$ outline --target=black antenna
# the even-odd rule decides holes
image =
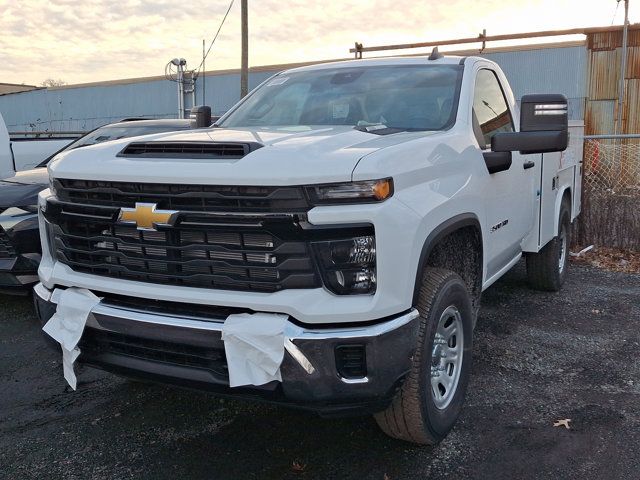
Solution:
[[[437,46],[435,46],[432,51],[429,57],[428,56],[428,60],[437,60],[441,58],[443,58],[443,56],[439,51]]]
[[[203,39],[202,42],[203,55],[202,64],[203,71],[202,74],[202,106],[206,105],[205,96],[205,87],[206,83],[205,79],[206,75],[205,61],[206,57],[205,52],[205,39]]]

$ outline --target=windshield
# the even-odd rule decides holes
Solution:
[[[41,167],[45,166],[56,154],[66,151],[82,147],[113,140],[138,136],[188,129],[190,125],[186,124],[182,127],[173,125],[150,125],[144,126],[140,125],[132,126],[123,126],[109,125],[98,128],[81,137],[53,154],[37,166]]]
[[[181,130],[182,128],[174,126],[129,126],[125,127],[111,126],[105,126],[97,129],[82,137],[75,142],[67,146],[64,150],[69,150],[81,147],[118,139],[164,132],[176,130]]]
[[[393,65],[384,66],[324,69],[280,74],[258,89],[224,119],[219,126],[226,127],[289,126],[293,127],[323,125],[348,125],[374,132],[370,127],[406,130],[445,130],[454,123],[457,109],[457,98],[463,69],[457,65]]]

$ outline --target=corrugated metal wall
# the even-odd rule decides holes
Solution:
[[[149,81],[85,86],[81,87],[41,90],[0,96],[0,110],[10,130],[84,131],[128,116],[144,116],[158,118],[168,118],[177,116],[177,85],[171,81],[154,79]],[[587,51],[583,45],[551,48],[535,47],[495,53],[488,53],[484,56],[498,63],[508,77],[517,98],[529,93],[564,93],[570,100],[570,120],[580,120],[584,118],[584,99],[586,92]],[[239,73],[233,72],[206,76],[207,104],[213,105],[214,114],[222,114],[239,99]],[[271,70],[259,69],[249,74],[249,85],[251,89],[284,67],[276,67]],[[201,104],[202,80],[197,85],[197,104]]]
[[[0,96],[0,111],[10,131],[86,131],[101,125],[127,117],[140,116],[155,118],[175,118],[177,114],[177,83],[162,79],[142,82],[105,85],[93,85],[74,88],[44,89]],[[221,114],[228,110],[239,98],[239,73],[206,76],[206,102],[213,107],[214,114]],[[249,77],[249,87],[253,88],[278,70],[272,72],[264,71],[252,73]],[[202,79],[197,87],[197,103],[201,103]]]
[[[619,86],[622,57],[622,30],[609,32],[593,33],[587,36],[588,71],[587,75],[588,87],[588,98],[586,103],[585,134],[609,134],[614,133],[618,107]],[[618,133],[640,133],[640,107],[638,103],[640,99],[640,30],[636,27],[628,32],[627,66],[625,72],[625,93],[622,123]]]
[[[515,95],[519,100],[524,94],[541,93],[561,93],[567,96],[569,103],[569,120],[583,120],[585,100],[587,93],[586,73],[587,69],[587,49],[583,46],[557,48],[543,48],[513,52],[490,53],[483,56],[499,64],[508,78]]]
[[[632,139],[618,140],[606,139],[585,141],[583,176],[582,212],[576,223],[575,238],[580,245],[603,245],[628,250],[640,250],[640,191],[637,187],[640,177],[639,141]],[[622,55],[622,31],[619,26],[613,31],[587,34],[588,72],[588,98],[586,102],[585,134],[613,134],[616,130]],[[636,25],[631,25],[628,37],[628,62],[624,74],[625,91],[622,115],[622,124],[616,133],[640,133],[640,28]]]

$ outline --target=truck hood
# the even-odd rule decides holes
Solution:
[[[250,129],[227,129],[217,128],[192,132],[161,134],[125,139],[65,152],[57,156],[49,165],[50,172],[54,177],[95,180],[159,182],[157,183],[178,182],[190,184],[242,185],[247,184],[276,185],[290,185],[348,181],[352,180],[352,172],[360,159],[376,150],[429,134],[429,132],[410,132],[381,136],[356,130],[349,126],[285,129],[268,128]],[[135,158],[118,156],[124,147],[133,142],[252,142],[263,145],[240,159],[150,158]]]
[[[36,205],[38,193],[47,187],[48,183],[47,168],[37,168],[35,169],[16,173],[14,176],[0,180],[0,207],[5,208],[15,206],[19,207],[23,206]]]

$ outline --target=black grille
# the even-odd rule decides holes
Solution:
[[[339,374],[344,378],[350,379],[357,378],[362,378],[367,375],[366,358],[366,351],[364,345],[339,345],[335,350],[336,366]]]
[[[264,292],[275,292],[287,289],[318,288],[322,286],[320,271],[315,260],[311,242],[374,234],[370,225],[329,228],[312,228],[305,219],[309,208],[301,187],[291,187],[176,185],[57,179],[55,183],[56,197],[49,199],[45,213],[52,230],[53,244],[57,260],[78,272],[127,280],[192,287]],[[138,203],[155,203],[158,210],[176,210],[174,226],[158,226],[157,230],[138,230],[136,226],[119,223],[117,219],[122,207],[133,208]]]
[[[61,201],[102,206],[119,207],[133,207],[135,202],[156,203],[158,209],[207,212],[233,212],[237,211],[248,212],[303,212],[311,208],[301,187],[228,186],[190,185],[93,181],[83,180],[56,179],[54,183],[57,195]]]
[[[186,286],[271,292],[289,288],[311,288],[319,286],[309,247],[305,241],[286,239],[259,226],[237,224],[230,226],[204,224],[184,218],[183,224],[189,224],[189,228],[179,226],[161,231],[140,231],[134,226],[120,225],[103,216],[88,216],[87,207],[83,207],[81,216],[75,217],[73,206],[66,206],[61,210],[55,231],[55,246],[58,259],[77,271],[124,279]]]
[[[207,347],[189,344],[184,344],[141,337],[87,327],[82,337],[79,347],[81,351],[80,361],[99,357],[103,354],[112,354],[161,363],[207,370],[223,381],[229,377],[224,349],[221,343],[217,346]]]
[[[128,145],[120,152],[119,156],[134,157],[154,157],[177,158],[201,158],[238,159],[243,157],[251,151],[251,145],[247,144],[237,143],[201,142],[133,142]]]
[[[0,226],[0,259],[8,258],[12,258],[16,256],[15,251],[5,231]]]
[[[126,296],[96,291],[93,292],[102,299],[102,303],[106,305],[124,309],[142,311],[148,313],[155,313],[163,315],[174,315],[180,317],[195,317],[212,321],[223,321],[230,315],[244,313],[255,313],[251,309],[236,307],[175,302]]]

